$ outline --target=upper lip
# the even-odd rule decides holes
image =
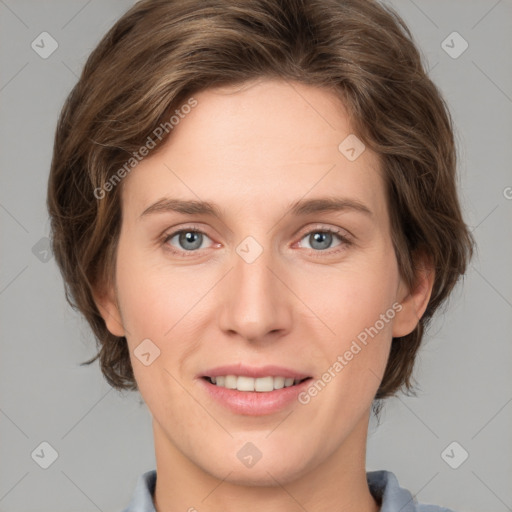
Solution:
[[[292,369],[274,365],[267,365],[258,367],[245,365],[241,363],[236,364],[220,366],[207,370],[199,376],[202,377],[212,377],[232,375],[239,376],[245,376],[254,378],[258,378],[270,376],[275,377],[281,377],[297,379],[304,379],[311,376]]]

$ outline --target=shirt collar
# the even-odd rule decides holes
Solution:
[[[441,511],[446,509],[436,507],[420,509],[409,491],[399,486],[398,481],[394,473],[384,470],[366,472],[369,488],[371,493],[377,501],[381,503],[381,507],[379,512],[418,512],[421,510]],[[153,502],[153,498],[156,482],[156,470],[152,470],[146,472],[139,476],[132,498],[128,506],[123,512],[156,512]]]

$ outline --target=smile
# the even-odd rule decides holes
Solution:
[[[256,378],[247,376],[225,375],[226,376],[208,377],[203,377],[216,386],[245,392],[269,392],[297,385],[310,377],[308,377],[301,379],[287,378],[283,376],[268,376]]]

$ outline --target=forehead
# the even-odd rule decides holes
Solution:
[[[255,216],[270,212],[270,204],[283,205],[305,197],[335,195],[352,198],[372,204],[377,213],[384,208],[383,183],[378,156],[366,148],[355,160],[346,157],[354,155],[351,146],[358,152],[362,149],[354,135],[346,109],[339,97],[327,90],[298,83],[275,80],[258,80],[243,85],[209,89],[194,95],[197,105],[186,114],[182,114],[164,145],[154,156],[150,155],[140,162],[123,183],[123,202],[131,211],[140,213],[151,203],[168,195],[190,199],[210,201],[225,206],[229,204],[236,210],[249,209]]]

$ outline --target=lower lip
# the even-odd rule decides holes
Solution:
[[[290,405],[297,400],[297,395],[308,387],[312,379],[310,378],[296,385],[283,388],[269,392],[247,392],[230,389],[214,385],[204,378],[200,378],[201,385],[205,388],[206,392],[219,403],[233,412],[237,414],[252,416],[268,415],[279,411]]]

